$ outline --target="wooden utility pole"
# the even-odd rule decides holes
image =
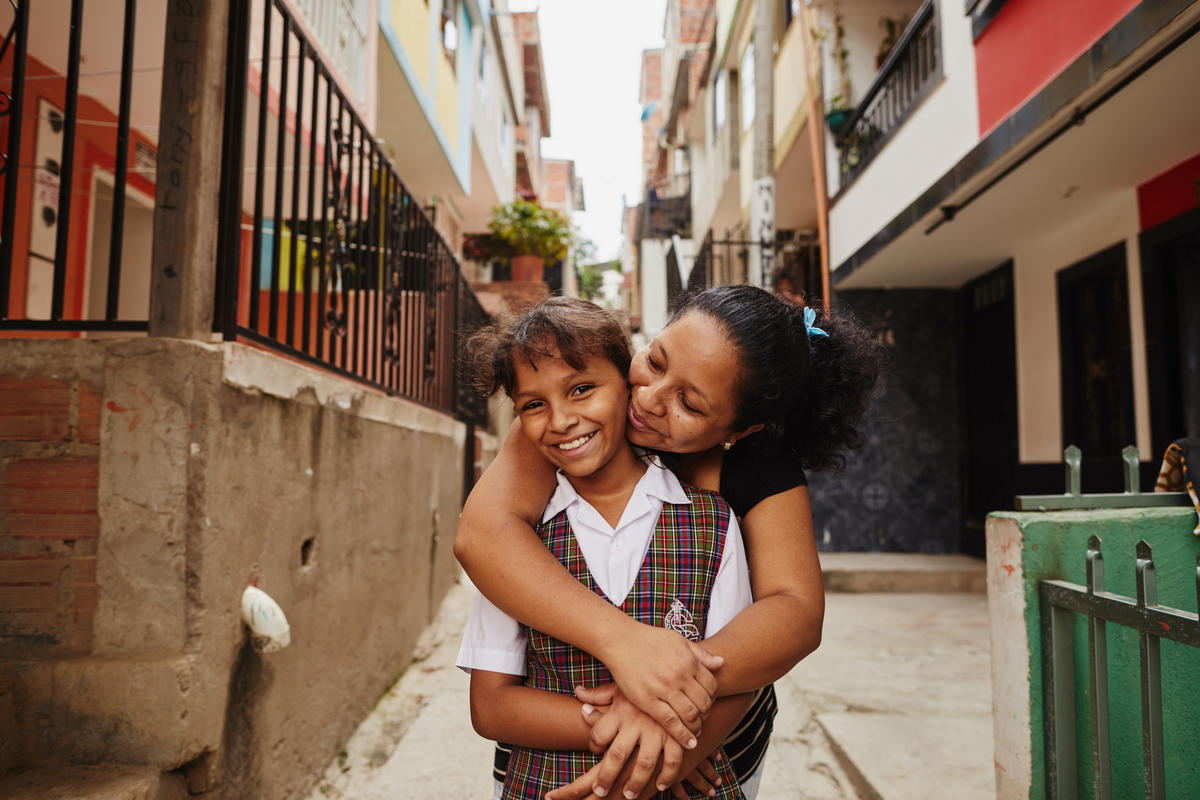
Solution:
[[[798,15],[802,27],[801,34],[805,50],[804,54],[808,133],[814,180],[814,190],[817,213],[822,285],[822,305],[824,314],[829,315],[831,298],[829,247],[827,178],[825,167],[823,114],[821,113],[823,94],[813,74],[820,74],[814,68],[814,62],[819,65],[820,45],[813,36],[810,15],[816,13],[803,6]]]
[[[220,175],[224,104],[226,47],[229,18],[229,3],[168,0],[157,162],[149,321],[149,333],[153,336],[210,340],[213,324]]]
[[[755,115],[753,138],[753,176],[750,212],[750,240],[759,244],[750,248],[748,283],[770,289],[775,236],[775,191],[774,168],[773,90],[776,3],[771,0],[758,0],[755,5],[754,51]]]

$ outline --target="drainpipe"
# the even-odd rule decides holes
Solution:
[[[807,89],[806,98],[810,147],[813,168],[822,280],[822,311],[828,316],[830,309],[831,293],[828,216],[828,199],[824,152],[824,134],[823,119],[817,99],[820,88],[812,78],[812,52],[810,48],[814,41],[811,33],[809,12],[812,0],[806,0],[806,6],[798,16],[802,27],[801,32],[804,45],[804,66]]]

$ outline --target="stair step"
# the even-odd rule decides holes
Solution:
[[[185,800],[188,796],[186,779],[179,773],[163,773],[156,767],[105,766],[88,766],[20,768],[0,778],[0,796],[6,800]]]
[[[984,560],[959,554],[858,553],[821,553],[820,558],[826,591],[834,592],[865,593],[986,593],[986,569]]]

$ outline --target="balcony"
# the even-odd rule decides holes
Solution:
[[[641,238],[660,239],[668,239],[677,236],[691,238],[691,185],[689,173],[681,173],[670,177],[653,179],[647,183],[643,211],[644,216],[641,227]]]
[[[215,279],[204,280],[212,299],[212,333],[224,340],[247,342],[466,419],[484,420],[486,411],[454,369],[463,331],[487,319],[460,272],[454,253],[381,149],[354,96],[357,83],[324,59],[324,46],[309,37],[307,25],[283,0],[251,0],[230,6],[222,156],[210,169],[219,180],[219,222],[213,225]],[[72,0],[71,23],[44,4],[22,3],[0,14],[0,93],[10,99],[0,117],[0,178],[0,337],[87,337],[151,333],[152,273],[176,278],[173,249],[157,247],[160,236],[185,236],[183,223],[171,216],[181,195],[156,184],[157,175],[179,180],[180,145],[155,139],[163,106],[176,95],[167,77],[184,74],[164,36],[164,8],[127,2],[124,14],[84,18],[83,0]]]
[[[840,191],[844,191],[861,173],[939,82],[943,74],[943,63],[936,7],[933,0],[924,0],[893,46],[847,119],[833,130],[840,176]],[[850,38],[860,38],[851,29]]]

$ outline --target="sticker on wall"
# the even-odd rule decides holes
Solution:
[[[57,239],[59,194],[64,120],[63,111],[43,98],[39,98],[34,154],[35,164],[32,211],[30,223],[29,260],[25,315],[32,319],[49,319],[52,307],[53,267]]]
[[[156,179],[156,168],[157,158],[156,151],[146,143],[140,142],[135,143],[134,160],[134,170],[147,179],[150,183],[154,183]]]

